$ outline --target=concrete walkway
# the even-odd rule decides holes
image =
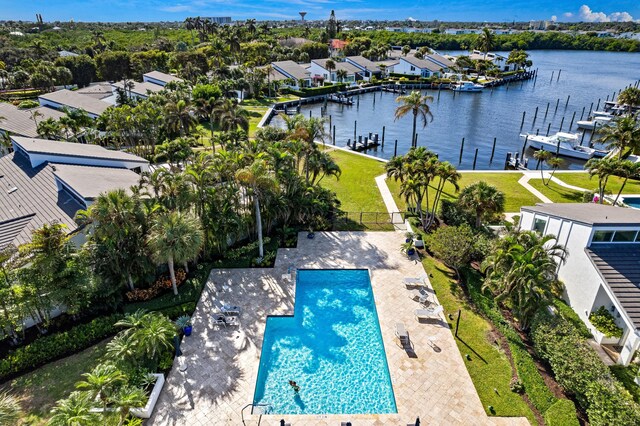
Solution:
[[[544,203],[552,203],[554,202],[543,194],[528,183],[529,180],[532,179],[532,172],[524,172],[522,177],[519,179],[518,183],[534,195]]]

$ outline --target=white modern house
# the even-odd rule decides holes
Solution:
[[[309,70],[295,62],[290,60],[271,62],[271,67],[280,74],[286,77],[285,80],[290,82],[289,86],[293,88],[310,87],[311,85],[311,79]]]
[[[73,110],[77,110],[81,109],[87,112],[90,117],[95,119],[103,113],[111,105],[108,103],[90,96],[81,94],[77,92],[64,89],[53,92],[44,94],[38,96],[38,100],[41,106],[45,106],[59,110],[62,110],[66,108]]]
[[[632,360],[636,351],[640,346],[640,210],[589,203],[541,203],[534,206],[521,207],[520,229],[533,230],[543,235],[551,234],[556,236],[559,243],[565,246],[568,252],[567,262],[558,266],[558,276],[565,286],[565,299],[590,329],[596,341],[615,362],[627,366]],[[612,314],[618,327],[622,329],[622,338],[606,337],[590,324],[589,315],[603,306]]]
[[[441,75],[442,71],[442,67],[431,61],[416,58],[415,56],[408,55],[398,58],[398,64],[394,65],[393,69],[393,73],[398,74],[419,76],[425,78],[435,76],[437,77]]]
[[[150,96],[163,90],[165,86],[148,82],[137,82],[129,80],[127,85],[122,81],[111,84],[114,96],[117,96],[117,91],[124,91],[129,98],[139,100],[148,99]]]
[[[331,60],[334,62],[335,68],[331,70],[327,69],[327,63],[330,59],[316,59],[311,61],[310,65],[308,69],[313,80],[320,80],[329,81],[334,83],[339,81],[345,83],[353,83],[359,78],[360,69],[349,62],[342,62]],[[338,71],[344,71],[345,75],[342,79],[338,78]]]
[[[501,71],[505,72],[512,71],[516,70],[516,64],[507,64],[507,58],[501,55],[491,52],[486,53],[477,50],[473,50],[469,55],[470,60],[483,60],[488,61],[492,63]]]
[[[345,62],[350,64],[356,67],[360,71],[359,73],[365,81],[369,81],[373,77],[380,78],[382,73],[380,68],[377,64],[370,60],[362,56],[350,56],[345,58]]]
[[[171,82],[184,82],[184,80],[178,77],[165,73],[158,71],[153,71],[143,74],[143,82],[150,83],[164,87],[166,85]]]

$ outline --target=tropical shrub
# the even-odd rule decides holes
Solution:
[[[614,337],[618,338],[622,337],[623,331],[620,327],[618,327],[612,314],[602,305],[599,309],[589,315],[589,320],[594,327],[599,331],[603,333],[607,337]]]
[[[591,333],[585,324],[582,320],[572,308],[566,303],[562,299],[556,298],[553,303],[553,305],[560,316],[565,320],[572,324],[575,328],[578,333],[583,337],[588,339],[592,337]]]
[[[32,100],[24,100],[19,103],[18,106],[19,109],[29,109],[37,107],[40,105],[38,101]]]
[[[0,381],[19,375],[62,357],[76,353],[113,334],[117,331],[114,325],[120,318],[120,314],[97,318],[86,324],[79,325],[67,331],[39,338],[32,343],[19,348],[11,352],[0,361]]]
[[[148,289],[135,289],[126,293],[126,297],[128,302],[142,301],[146,301],[154,298],[164,291],[172,288],[172,284],[170,278],[167,276],[163,276],[156,280]],[[176,285],[179,286],[186,281],[186,273],[183,269],[176,270]]]

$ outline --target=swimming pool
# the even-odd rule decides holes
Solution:
[[[640,197],[624,197],[622,201],[630,207],[638,209],[640,209]]]
[[[368,270],[297,270],[297,277],[294,316],[268,317],[253,404],[266,404],[270,414],[336,414],[393,413],[397,411],[370,281]],[[299,387],[299,393],[295,392],[289,382],[294,380]]]

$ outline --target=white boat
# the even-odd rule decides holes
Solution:
[[[458,92],[481,92],[484,88],[484,86],[480,84],[476,84],[470,81],[461,81],[456,83],[452,86],[452,90]]]
[[[606,117],[613,118],[614,116],[613,114],[605,111],[592,111],[592,116],[595,117]]]
[[[612,121],[613,117],[609,117],[599,116],[600,117],[595,117],[591,120],[582,120],[576,122],[578,128],[586,129],[591,130],[595,129],[596,127],[600,127],[604,126],[608,124]]]
[[[546,150],[561,156],[583,160],[588,160],[594,157],[603,157],[607,152],[579,145],[580,134],[572,133],[559,132],[550,136],[530,134],[524,134],[520,136],[527,138],[527,145],[534,150]]]

